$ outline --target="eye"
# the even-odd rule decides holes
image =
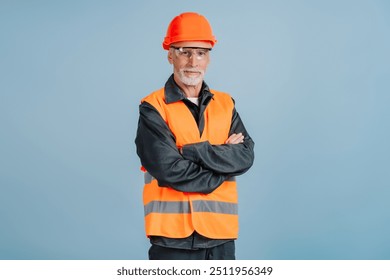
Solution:
[[[187,56],[191,53],[189,51],[185,50],[184,50],[179,53],[182,55]]]
[[[202,50],[198,50],[197,52],[197,56],[202,57],[206,56],[207,52]]]

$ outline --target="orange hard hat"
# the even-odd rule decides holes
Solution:
[[[207,19],[203,16],[197,13],[191,12],[187,12],[179,15],[174,18],[171,22],[168,27],[167,32],[162,45],[165,50],[168,50],[170,45],[175,42],[192,41],[205,41],[210,42],[213,47],[217,41],[212,33],[211,27]]]

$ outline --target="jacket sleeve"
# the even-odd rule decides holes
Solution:
[[[137,133],[135,141],[138,155],[144,168],[158,181],[159,186],[166,187],[170,187],[178,191],[185,192],[189,192],[210,193],[222,184],[228,177],[228,176],[214,172],[203,167],[188,159],[183,158],[176,146],[175,138],[169,128],[156,109],[147,102],[143,102],[139,107],[140,111]]]
[[[204,167],[205,168],[221,174],[225,174],[229,176],[235,176],[243,174],[252,166],[254,159],[254,143],[246,130],[242,121],[237,111],[234,108],[233,112],[232,123],[229,135],[241,132],[244,136],[244,142],[240,144],[234,144],[212,145],[207,141],[198,143],[185,145],[182,149],[183,157],[192,161]]]

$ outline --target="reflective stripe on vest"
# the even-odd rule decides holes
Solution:
[[[191,213],[190,209],[190,205],[188,201],[185,202],[183,201],[152,201],[151,202],[144,206],[144,215],[146,216],[151,213],[173,213],[177,214],[182,213]]]
[[[191,213],[190,203],[187,201],[153,201],[144,206],[145,217],[146,216],[151,213],[179,214],[186,213]],[[238,205],[235,203],[222,202],[218,201],[198,200],[192,201],[193,212],[209,212],[225,214],[238,215]]]

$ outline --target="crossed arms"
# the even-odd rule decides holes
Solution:
[[[223,145],[211,145],[208,141],[186,145],[179,150],[176,145],[174,136],[167,125],[153,106],[146,102],[140,104],[140,114],[136,139],[137,153],[140,158],[141,163],[150,174],[157,179],[159,186],[166,187],[170,187],[178,191],[185,192],[211,193],[227,179],[232,176],[240,175],[244,173],[252,166],[254,158],[254,143],[247,132],[236,110],[234,108],[229,137]]]

